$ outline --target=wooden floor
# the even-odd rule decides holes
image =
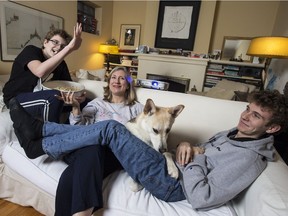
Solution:
[[[0,215],[3,216],[44,216],[38,212],[31,207],[24,207],[10,202],[2,199],[0,199]]]

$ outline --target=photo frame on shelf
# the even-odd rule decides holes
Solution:
[[[14,61],[17,55],[22,51],[25,46],[29,45],[33,45],[41,47],[44,39],[47,33],[54,28],[57,29],[63,29],[63,18],[35,9],[14,2],[6,1],[4,2],[0,2],[1,35],[1,61]]]
[[[235,61],[246,62],[252,62],[253,60],[254,59],[250,56],[249,56],[246,54],[248,50],[250,43],[252,39],[251,37],[224,36],[222,46],[221,60]]]
[[[155,43],[155,48],[177,49],[188,50],[192,51],[194,47],[194,43],[196,34],[198,19],[201,5],[201,1],[164,1],[160,0],[158,15]]]
[[[139,45],[140,37],[141,25],[139,24],[123,24],[121,25],[120,34],[120,43],[119,45],[120,49],[129,50],[135,50]]]

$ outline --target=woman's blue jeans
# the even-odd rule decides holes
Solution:
[[[76,149],[92,145],[98,145],[109,146],[109,147],[127,172],[135,181],[139,182],[156,197],[162,200],[172,202],[179,201],[185,199],[180,182],[168,175],[166,161],[164,156],[146,144],[128,131],[125,126],[113,120],[108,120],[89,125],[67,125],[48,122],[44,122],[43,133],[43,138],[42,143],[43,149],[47,154],[56,159],[62,155],[70,152]]]

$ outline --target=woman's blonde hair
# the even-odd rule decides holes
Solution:
[[[125,67],[115,67],[109,74],[107,80],[108,85],[104,87],[104,100],[110,102],[112,102],[112,93],[109,87],[109,84],[112,76],[114,72],[121,70],[125,72],[125,80],[127,81],[128,85],[128,87],[125,92],[125,104],[128,105],[134,105],[137,100],[137,96],[136,93],[133,79],[131,75],[127,70]]]

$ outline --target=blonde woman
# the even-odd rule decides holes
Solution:
[[[103,206],[102,195],[102,183],[103,179],[112,172],[118,169],[122,169],[122,167],[109,148],[96,146],[92,146],[79,149],[64,157],[64,161],[69,165],[62,174],[58,186],[56,196],[56,209],[55,216],[80,216],[90,216],[94,211]],[[75,100],[72,93],[68,95],[61,95],[64,102],[72,105],[72,110],[70,116],[70,124],[77,124],[86,125],[101,121],[113,119],[123,124],[135,117],[143,110],[143,105],[138,102],[132,78],[125,67],[116,67],[109,74],[106,87],[104,87],[104,94],[103,98],[97,98],[88,103],[81,112],[79,102]]]
[[[72,111],[69,118],[71,124],[77,124],[86,125],[94,123],[100,121],[113,119],[123,124],[124,124],[132,118],[136,117],[143,109],[143,105],[137,102],[136,92],[134,87],[132,78],[130,74],[125,67],[116,67],[109,74],[106,87],[104,87],[104,98],[96,98],[90,102],[83,108],[82,113],[80,110],[80,105],[78,101],[74,99],[73,94],[67,95],[65,99],[64,95],[64,103],[72,105]]]

